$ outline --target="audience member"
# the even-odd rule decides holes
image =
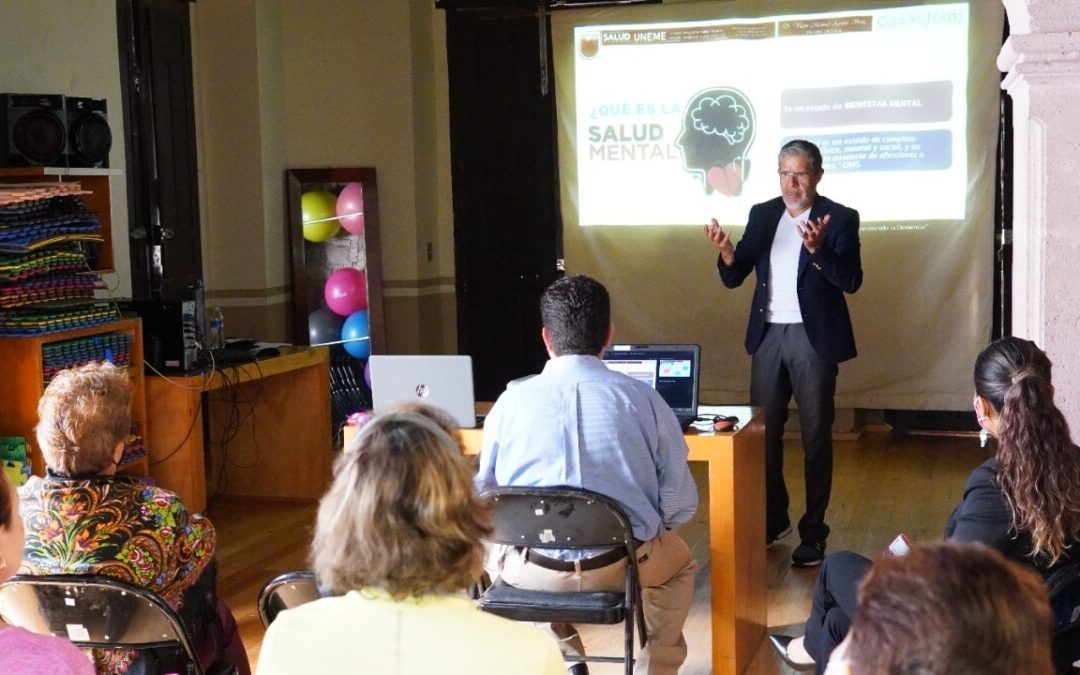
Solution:
[[[491,505],[474,494],[467,461],[448,432],[445,413],[412,407],[413,412],[393,412],[376,417],[364,426],[336,462],[334,482],[320,503],[312,550],[313,566],[320,586],[329,596],[280,613],[267,631],[257,666],[258,675],[290,674],[299,672],[350,673],[533,675],[561,675],[565,670],[555,642],[534,627],[480,612],[461,592],[480,577],[484,550],[481,540],[490,530]]]
[[[49,673],[55,675],[94,675],[94,669],[89,659],[69,642],[61,638],[33,633],[18,627],[0,629],[0,671],[6,675],[36,675],[40,673]],[[22,556],[24,541],[24,526],[18,514],[19,500],[18,493],[11,484],[5,472],[0,471],[0,515],[0,581],[5,581],[15,574]]]
[[[860,587],[858,611],[847,638],[832,653],[826,671],[828,675],[992,675],[1051,675],[1054,671],[1051,656],[1052,619],[1043,582],[1037,574],[1003,557],[999,552],[982,544],[947,541],[914,546],[908,555],[882,558],[875,562]]]
[[[1080,450],[1073,444],[1066,419],[1054,404],[1050,359],[1031,341],[1008,336],[989,345],[977,358],[974,371],[975,396],[973,405],[980,424],[996,441],[996,454],[974,470],[967,481],[962,500],[945,527],[945,538],[985,543],[1010,558],[1033,568],[1045,577],[1071,560],[1080,537]],[[787,662],[821,670],[833,649],[847,634],[856,604],[856,585],[871,566],[870,560],[846,550],[828,557],[817,579],[804,638],[770,637]]]
[[[567,276],[551,284],[541,298],[542,338],[551,358],[540,373],[504,391],[486,419],[476,484],[481,491],[500,486],[568,486],[588,489],[609,496],[623,508],[640,543],[637,550],[648,644],[639,653],[634,672],[660,675],[675,674],[688,653],[682,630],[691,605],[696,564],[685,543],[673,530],[693,517],[699,500],[687,462],[688,448],[675,414],[651,386],[607,368],[600,358],[613,335],[608,291],[598,282],[586,276]],[[511,586],[532,589],[569,590],[623,590],[626,558],[613,549],[582,558],[580,552],[540,550],[516,547],[493,547],[486,566],[492,577],[498,576]],[[571,624],[551,624],[565,654],[584,654],[579,636]],[[589,672],[583,663],[570,668],[575,675]]]
[[[21,572],[25,574],[100,574],[115,577],[153,590],[178,611],[193,638],[203,669],[220,660],[235,665],[243,675],[251,670],[232,615],[216,596],[214,555],[216,544],[214,526],[203,516],[189,513],[174,493],[147,484],[135,477],[116,474],[131,427],[132,388],[127,372],[109,363],[93,363],[59,372],[47,387],[38,405],[39,422],[35,433],[47,467],[46,477],[34,477],[20,490],[26,535]],[[176,656],[162,649],[137,653],[119,649],[93,649],[93,657],[99,673],[138,672],[136,668],[171,667],[167,662]]]

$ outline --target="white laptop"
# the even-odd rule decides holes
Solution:
[[[443,409],[453,417],[461,428],[474,428],[476,424],[472,363],[470,355],[371,355],[369,361],[374,413],[378,414],[394,404],[406,402],[423,403]]]

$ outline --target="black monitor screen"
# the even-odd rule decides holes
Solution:
[[[698,366],[700,350],[697,345],[612,345],[604,352],[603,359],[608,368],[620,372],[649,385],[657,391],[674,411],[685,414],[696,414],[698,386]]]

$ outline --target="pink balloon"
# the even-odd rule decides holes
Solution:
[[[338,196],[336,203],[336,215],[341,226],[352,234],[360,235],[364,234],[363,191],[362,184],[358,182],[352,182],[345,185]]]
[[[324,289],[324,297],[328,308],[335,313],[342,316],[348,316],[360,310],[367,309],[368,304],[367,299],[366,276],[365,272],[352,268],[343,268],[335,271],[328,277]]]

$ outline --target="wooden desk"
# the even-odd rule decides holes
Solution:
[[[205,512],[208,465],[215,483],[223,484],[222,493],[240,496],[317,500],[329,484],[332,459],[332,434],[330,412],[329,360],[327,348],[283,347],[279,356],[216,371],[211,375],[147,376],[146,395],[148,426],[146,443],[150,460],[150,472],[159,485],[177,493],[190,511]],[[202,395],[208,392],[210,453],[206,453],[202,415]],[[221,445],[223,427],[232,412],[240,412],[225,444]],[[224,465],[225,481],[219,474]]]
[[[691,431],[686,434],[690,461],[702,461],[708,464],[708,490],[711,610],[712,672],[716,675],[741,673],[745,670],[764,636],[767,623],[767,595],[765,529],[764,412],[746,407],[725,407],[708,410],[736,416],[745,422],[737,432],[702,434]],[[468,454],[479,454],[482,440],[482,429],[459,430],[464,450]]]

